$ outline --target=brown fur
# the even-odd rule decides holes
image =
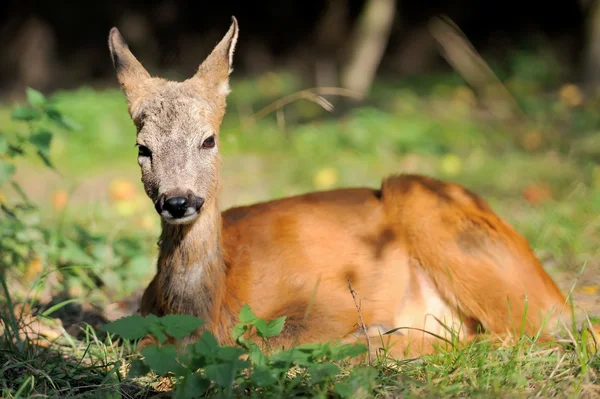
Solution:
[[[275,340],[278,345],[339,340],[349,342],[360,339],[357,310],[348,289],[348,278],[360,298],[362,315],[367,326],[377,333],[379,326],[408,328],[384,337],[395,356],[430,353],[442,342],[418,329],[448,337],[438,320],[461,329],[460,337],[472,339],[481,329],[498,335],[519,333],[523,319],[526,334],[537,335],[549,311],[556,322],[560,313],[570,316],[564,297],[519,233],[498,217],[484,200],[461,186],[418,175],[391,176],[384,179],[380,189],[352,188],[313,193],[220,211],[218,204],[220,186],[218,145],[210,150],[199,149],[203,139],[218,132],[225,109],[228,81],[238,30],[235,18],[229,31],[199,68],[197,75],[183,82],[172,82],[150,76],[137,61],[116,29],[111,30],[109,43],[117,74],[128,101],[130,113],[138,129],[137,141],[152,150],[152,159],[140,160],[143,184],[149,197],[156,202],[161,194],[190,191],[206,200],[196,220],[179,226],[163,222],[156,276],[143,295],[141,314],[185,313],[199,316],[222,343],[232,344],[231,329],[242,306],[248,303],[258,316],[268,319],[287,315],[285,331]],[[544,328],[544,338],[554,329]]]

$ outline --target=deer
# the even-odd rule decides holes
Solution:
[[[234,15],[228,31],[205,58],[192,77],[179,82],[151,75],[133,54],[117,27],[110,29],[108,44],[113,65],[135,128],[142,185],[162,221],[155,275],[142,295],[139,310],[141,315],[187,314],[206,321],[186,342],[194,342],[206,328],[223,344],[235,345],[232,333],[242,307],[247,304],[258,317],[268,320],[286,316],[283,332],[271,340],[272,348],[287,348],[304,343],[351,342],[372,338],[371,352],[384,351],[395,359],[431,354],[443,349],[450,326],[459,342],[470,342],[485,334],[512,336],[522,333],[536,337],[541,342],[551,342],[571,315],[565,296],[537,258],[526,239],[492,209],[486,200],[459,184],[419,174],[398,173],[385,177],[378,188],[348,187],[311,192],[220,210],[221,186],[220,125],[224,118],[239,27]],[[352,290],[360,299],[359,309],[351,294]]]

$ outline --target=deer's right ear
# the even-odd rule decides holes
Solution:
[[[116,71],[118,80],[126,96],[128,102],[130,106],[138,100],[142,93],[143,88],[146,84],[147,80],[151,78],[149,74],[142,65],[135,57],[130,50],[127,44],[117,28],[115,26],[110,30],[108,43],[113,65]]]

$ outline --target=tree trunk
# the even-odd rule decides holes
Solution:
[[[584,66],[584,79],[589,85],[597,87],[600,82],[600,0],[593,0],[585,4],[581,4],[587,7],[587,15],[586,44]]]
[[[316,53],[315,68],[315,80],[316,86],[323,87],[330,87],[338,85],[339,75],[338,67],[339,53],[339,49],[342,45],[346,36],[347,14],[348,3],[347,0],[328,0],[327,8],[320,20],[316,31],[314,48]],[[335,101],[335,99],[330,99],[330,101]]]
[[[375,78],[377,69],[379,65],[388,41],[395,14],[396,0],[367,0],[356,26],[352,34],[352,45],[350,57],[342,72],[342,85],[346,88],[355,91],[364,96],[368,93]]]

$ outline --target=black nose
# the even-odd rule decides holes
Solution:
[[[188,208],[193,208],[197,213],[204,203],[204,199],[194,195],[190,191],[186,197],[182,196],[174,196],[167,199],[165,195],[162,195],[160,199],[155,204],[157,212],[160,214],[164,210],[168,211],[173,218],[180,218],[184,216]]]
[[[188,199],[185,197],[173,197],[168,199],[164,201],[163,209],[168,211],[172,217],[177,218],[182,217],[185,213],[188,207]]]

